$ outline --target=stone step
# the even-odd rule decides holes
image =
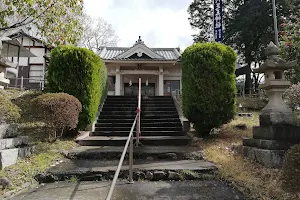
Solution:
[[[135,147],[134,145],[134,159],[140,159],[151,160],[153,159],[160,160],[158,159],[173,160],[183,159],[188,160],[203,160],[203,154],[202,150],[196,147],[184,146],[143,146]],[[112,160],[118,158],[120,158],[124,148],[123,146],[81,146],[67,152],[66,157],[70,159],[95,159]],[[128,159],[128,152],[125,158]]]
[[[138,103],[137,105],[137,102],[131,102],[115,101],[107,101],[102,105],[105,106],[120,106],[133,107],[137,107]]]
[[[163,114],[156,115],[150,114],[143,114],[142,116],[142,120],[147,120],[152,119],[150,120],[155,119],[163,119],[165,120],[169,118],[179,118],[178,113],[174,114],[176,113],[172,114],[174,113],[170,114],[167,113]]]
[[[166,120],[163,122],[147,122],[141,121],[141,127],[181,127],[181,122],[179,120],[176,122],[170,122]],[[131,120],[126,120],[124,124],[124,122],[120,120],[119,122],[97,122],[95,125],[95,127],[129,127],[131,128],[133,124],[133,121]]]
[[[184,132],[180,131],[143,131],[141,132],[142,136],[182,136],[187,135]],[[129,135],[130,129],[130,128],[126,131],[103,131],[103,130],[91,132],[90,135],[91,136],[116,136],[125,137]]]
[[[144,145],[155,146],[165,146],[182,145],[182,146],[190,144],[191,140],[191,138],[187,136],[143,136],[140,138],[140,142]],[[85,146],[124,146],[126,142],[127,138],[128,137],[116,137],[96,136],[89,136],[87,137],[86,137],[76,141],[79,144]],[[134,140],[135,142],[135,137]]]
[[[128,184],[128,180],[121,181],[118,181],[115,187],[111,200],[187,200],[246,200],[247,198],[244,194],[222,181],[218,180],[196,180],[174,181],[139,181],[132,184]],[[14,195],[10,200],[84,200],[105,200],[110,188],[111,181],[96,181],[92,182],[78,181],[66,181],[64,182],[59,182],[39,185],[38,187],[24,192],[23,193]],[[208,177],[208,173],[204,175]]]
[[[212,163],[202,160],[172,160],[174,161],[166,160],[135,160],[133,166],[134,176],[134,180],[144,179],[149,181],[170,180],[194,180],[199,179],[212,178],[213,173],[217,170],[217,167]],[[68,180],[72,177],[76,177],[82,181],[111,180],[113,177],[119,161],[118,159],[114,160],[67,160],[51,168],[45,173],[48,177],[47,178],[41,174],[37,175],[36,178],[39,183],[47,182]],[[119,179],[128,179],[128,160],[124,160],[119,176]],[[52,177],[52,181],[49,180],[49,177]],[[205,176],[210,174],[212,176]],[[190,173],[185,173],[187,171]]]
[[[136,116],[136,114],[126,115],[109,115],[101,114],[100,116],[99,114],[98,120],[112,120],[110,119],[117,120],[123,120],[124,118],[124,122],[126,120],[132,120],[132,122],[133,122]]]
[[[105,111],[136,111],[137,109],[137,107],[133,107],[119,106],[105,106],[102,108],[102,112]],[[176,107],[172,106],[166,107],[159,106],[155,107],[142,107],[141,111],[176,111],[177,113]]]
[[[299,143],[297,142],[299,141],[290,142],[275,140],[268,140],[260,139],[247,138],[243,139],[243,144],[244,146],[255,147],[262,149],[275,150],[287,150],[292,146]]]
[[[300,142],[300,128],[295,126],[287,125],[274,125],[272,126],[254,126],[253,129],[253,138],[257,139],[276,140],[289,141],[291,142],[296,141]]]
[[[136,106],[132,107],[122,106],[105,106],[102,108],[102,112],[105,111],[135,111],[136,113],[137,108]]]
[[[131,119],[123,118],[112,118],[110,115],[110,118],[99,118],[97,121],[97,123],[130,123],[132,124],[134,120],[135,116]],[[141,118],[141,123],[166,123],[170,122],[171,123],[176,122],[181,123],[179,118],[169,118],[165,117],[167,118],[155,119],[157,118],[151,119],[149,119]],[[117,117],[116,115],[115,117]]]
[[[152,131],[156,132],[169,131],[182,131],[182,127],[147,127],[141,126],[141,131]],[[121,127],[116,126],[112,127],[105,127],[101,126],[103,127],[97,127],[96,126],[95,131],[117,131],[115,132],[122,131],[128,131],[128,133],[131,129],[131,126]]]
[[[133,111],[103,111],[100,113],[100,117],[102,115],[123,115],[121,116],[128,115],[134,115],[136,114],[136,110],[131,110]]]

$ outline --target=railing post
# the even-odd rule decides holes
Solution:
[[[23,76],[21,76],[21,85],[20,83],[21,87],[20,85],[21,90],[23,90],[23,86],[24,80]]]
[[[139,78],[139,86],[138,101],[138,106],[137,111],[138,117],[137,121],[136,134],[136,146],[138,146],[140,142],[139,141],[140,138],[139,138],[141,134],[140,127],[141,110],[141,78]]]
[[[129,155],[129,183],[134,183],[133,180],[133,136],[132,134],[130,140]]]

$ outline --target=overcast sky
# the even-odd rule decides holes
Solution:
[[[189,24],[188,19],[187,9],[191,1],[192,0],[84,0],[85,8],[88,14],[94,17],[102,17],[109,23],[112,25],[120,39],[118,46],[132,46],[140,34],[141,36],[147,46],[152,47],[180,47],[182,50],[193,43],[192,36],[193,32]]]

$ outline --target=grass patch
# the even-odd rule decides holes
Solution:
[[[252,127],[259,125],[258,113],[253,113],[253,117],[236,117],[231,123],[224,125],[221,129],[220,134],[208,139],[204,139],[199,142],[200,147],[205,151],[205,158],[213,162],[218,166],[220,178],[230,182],[242,192],[249,196],[250,199],[277,200],[289,200],[298,199],[297,197],[287,193],[282,190],[280,176],[282,170],[274,169],[268,169],[261,165],[238,155],[234,155],[231,150],[232,145],[241,144],[243,137],[252,137]],[[248,126],[248,130],[239,130],[234,128],[234,126],[241,123],[244,123]]]
[[[0,191],[0,195],[12,190],[16,191],[20,190],[25,183],[35,184],[34,176],[38,173],[43,172],[53,164],[57,162],[63,158],[61,151],[72,149],[78,145],[71,139],[65,139],[57,140],[53,142],[49,142],[49,134],[53,132],[53,130],[47,126],[37,118],[35,113],[33,111],[31,104],[31,100],[41,94],[43,92],[33,91],[5,90],[0,90],[0,96],[2,95],[3,98],[13,104],[19,108],[20,118],[14,123],[18,123],[18,134],[24,136],[28,136],[30,145],[35,145],[35,150],[34,154],[29,157],[25,159],[19,160],[16,164],[6,168],[4,170],[0,170],[0,177],[4,176],[9,179],[12,183],[12,187]]]
[[[0,191],[0,195],[2,195],[6,192],[10,190],[17,190],[22,187],[23,184],[28,182],[33,184],[38,183],[34,180],[34,176],[38,173],[45,171],[50,165],[55,163],[62,159],[63,157],[60,151],[64,150],[68,150],[73,148],[78,145],[72,140],[58,140],[52,143],[44,142],[36,142],[36,149],[35,153],[31,156],[25,159],[19,160],[16,164],[6,168],[0,171],[0,176],[3,176],[9,179],[12,183],[12,187],[6,189],[2,191]]]

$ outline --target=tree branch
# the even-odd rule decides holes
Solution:
[[[27,25],[31,23],[47,12],[57,1],[55,1],[51,4],[42,12],[36,17],[32,19],[27,22],[25,21],[27,20],[31,17],[29,16],[27,17],[21,21],[16,23],[9,26],[0,28],[0,31],[4,31],[5,30],[17,28],[22,26]]]

